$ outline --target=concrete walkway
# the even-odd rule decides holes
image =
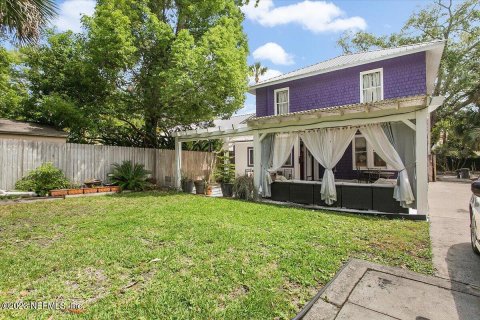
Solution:
[[[340,319],[371,320],[375,319],[384,320],[396,319],[435,320],[461,320],[465,319],[474,320],[480,319],[480,289],[458,282],[436,277],[422,275],[402,269],[383,266],[360,260],[353,259],[336,276],[332,281],[317,294],[310,305],[305,308],[306,313],[300,313],[297,318],[312,320],[327,320]]]
[[[468,205],[471,194],[469,183],[440,182],[436,182],[429,185],[430,229],[430,234],[432,243],[433,261],[434,265],[437,270],[437,276],[453,280],[480,287],[480,257],[473,253],[470,242],[469,215],[469,209]]]
[[[296,319],[322,320],[345,319],[365,320],[370,319],[409,319],[424,320],[443,319],[447,320],[480,319],[480,257],[474,254],[470,245],[468,204],[471,195],[469,183],[436,182],[430,184],[429,196],[430,214],[430,232],[432,244],[433,262],[436,269],[436,277],[422,275],[402,269],[383,266],[360,260],[351,260],[335,277],[328,285],[323,288],[301,312]]]

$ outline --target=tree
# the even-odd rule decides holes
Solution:
[[[20,116],[21,112],[21,106],[27,97],[27,86],[20,72],[16,67],[21,60],[21,57],[19,53],[15,51],[8,51],[0,46],[0,118],[16,118]]]
[[[84,18],[84,23],[87,30],[88,47],[93,64],[106,84],[107,104],[116,106],[115,110],[110,109],[112,116],[123,122],[135,132],[143,136],[143,147],[156,147],[160,143],[159,135],[167,132],[170,127],[208,120],[220,116],[228,116],[242,107],[247,86],[248,69],[246,63],[246,58],[248,51],[246,38],[241,25],[243,17],[239,7],[243,1],[225,0],[199,1],[189,0],[164,1],[102,0],[97,3],[95,14],[90,18]]]
[[[256,83],[258,83],[260,79],[261,76],[265,74],[268,70],[268,68],[263,66],[262,66],[260,62],[255,62],[253,65],[249,66],[250,74],[250,76],[254,77],[255,84]]]
[[[2,0],[0,3],[0,33],[5,33],[12,34],[22,42],[30,42],[37,39],[41,31],[56,14],[56,10],[57,8],[54,0]]]

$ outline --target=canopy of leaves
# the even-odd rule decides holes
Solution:
[[[247,86],[248,70],[246,59],[248,52],[247,41],[242,27],[243,15],[240,10],[243,1],[233,0],[192,1],[118,0],[99,0],[93,17],[82,17],[84,32],[80,33],[46,31],[42,43],[20,49],[23,61],[0,63],[0,83],[4,74],[11,78],[11,71],[16,69],[25,84],[27,96],[22,98],[13,118],[48,124],[69,132],[69,140],[75,142],[150,147],[172,147],[171,128],[180,128],[194,123],[207,122],[214,118],[228,116],[243,106]]]

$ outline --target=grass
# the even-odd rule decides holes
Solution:
[[[405,268],[424,273],[433,272],[427,223],[387,219],[298,209],[200,196],[151,192],[144,193],[70,199],[58,201],[0,206],[0,303],[20,301],[62,302],[68,307],[64,310],[0,310],[0,318],[36,318],[139,319],[159,318],[192,319],[255,319],[292,318],[321,287],[329,281],[344,262],[353,257]],[[67,310],[72,301],[81,309]]]

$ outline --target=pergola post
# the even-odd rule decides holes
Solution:
[[[177,136],[176,138],[175,136],[175,185],[174,185],[176,189],[181,190],[181,177],[182,157],[182,143]]]
[[[258,132],[254,132],[253,136],[253,140],[254,164],[254,186],[255,186],[258,191],[260,187],[261,167],[261,144],[260,135]]]
[[[429,210],[428,205],[428,148],[429,150],[428,139],[429,134],[428,125],[428,117],[429,115],[427,107],[416,112],[416,187],[417,193],[416,197],[417,209],[417,214],[427,215]]]

